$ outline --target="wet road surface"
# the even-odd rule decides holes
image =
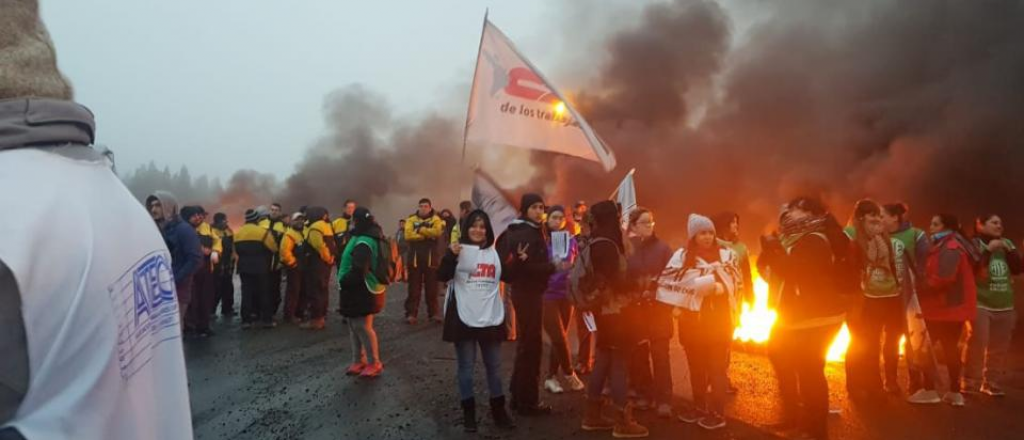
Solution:
[[[441,325],[422,322],[412,327],[403,321],[404,284],[391,288],[386,309],[377,319],[376,325],[385,371],[379,379],[345,377],[344,370],[352,360],[348,331],[337,314],[329,315],[327,330],[315,332],[284,324],[273,330],[242,330],[237,319],[215,321],[216,337],[185,341],[194,426],[197,439],[508,439],[611,439],[610,433],[587,433],[579,428],[583,395],[576,393],[553,395],[542,391],[542,398],[556,409],[553,415],[541,418],[517,418],[519,428],[511,434],[495,430],[488,417],[482,364],[478,362],[476,384],[480,433],[463,434],[455,374],[454,348],[441,340]],[[1024,439],[1024,344],[1015,341],[1010,361],[1011,371],[1004,386],[1010,396],[1002,399],[968,395],[968,407],[955,409],[946,405],[916,407],[895,398],[869,405],[853,405],[846,399],[842,364],[831,364],[828,369],[832,407],[839,413],[830,418],[832,439]],[[778,417],[774,375],[765,357],[754,352],[736,351],[729,374],[739,391],[728,406],[729,427],[712,433],[674,420],[658,419],[653,412],[638,412],[638,419],[651,429],[651,438],[740,439],[783,439],[765,428]],[[672,346],[674,392],[678,400],[690,396],[684,354],[676,342]],[[506,389],[511,370],[514,344],[504,346],[503,368]],[[332,291],[331,311],[338,297]]]

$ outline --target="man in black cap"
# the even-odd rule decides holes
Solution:
[[[229,225],[227,217],[224,213],[219,212],[214,215],[213,232],[221,241],[223,251],[219,262],[215,267],[216,286],[214,306],[212,310],[216,311],[216,306],[220,304],[221,316],[229,319],[234,316],[234,287],[233,280],[235,269],[234,234]]]
[[[258,225],[261,218],[259,210],[246,210],[245,217],[246,224],[237,231],[234,236],[235,251],[238,256],[238,271],[241,277],[242,299],[242,327],[246,329],[251,327],[256,319],[260,320],[264,328],[271,328],[277,326],[273,321],[273,301],[269,290],[270,286],[270,276],[274,257],[278,251],[278,246],[276,241],[269,230]]]
[[[555,267],[550,261],[543,229],[545,205],[540,195],[530,193],[522,197],[520,207],[520,218],[512,223],[498,241],[497,250],[504,263],[503,280],[511,286],[511,295],[516,314],[517,348],[511,384],[512,406],[521,416],[549,415],[552,409],[539,401],[539,388],[542,347],[543,297],[549,278],[555,271]]]

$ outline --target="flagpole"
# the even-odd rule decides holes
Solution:
[[[489,8],[486,8],[483,22],[478,50],[471,87],[471,92],[467,106],[467,112],[464,130],[462,154],[462,164],[464,165],[465,161],[467,145],[468,129],[470,121],[472,106],[472,101],[477,87],[476,80],[478,72],[482,50],[482,46],[488,20]]]

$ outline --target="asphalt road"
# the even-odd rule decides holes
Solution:
[[[455,380],[454,348],[441,340],[441,325],[422,323],[412,327],[404,323],[402,309],[406,289],[401,284],[389,291],[388,306],[378,318],[377,329],[385,370],[382,377],[370,380],[344,376],[344,370],[352,360],[348,331],[337,314],[329,317],[326,331],[313,332],[286,325],[270,330],[241,330],[238,320],[215,322],[216,337],[185,341],[194,426],[197,439],[498,439],[590,439],[611,438],[609,433],[586,433],[579,429],[581,394],[550,395],[544,391],[543,398],[555,408],[553,416],[518,420],[519,429],[510,434],[497,431],[488,419],[485,404],[479,410],[482,421],[479,434],[463,434]],[[1024,344],[1015,342],[1010,362],[1011,372],[1004,385],[1010,396],[1000,399],[969,395],[968,407],[956,409],[945,405],[914,407],[898,398],[868,406],[852,404],[845,398],[843,365],[831,364],[828,371],[833,409],[839,413],[830,418],[832,439],[1024,439]],[[781,439],[765,428],[777,417],[776,385],[770,365],[760,353],[736,351],[729,375],[739,390],[728,407],[729,427],[712,433],[676,421],[659,419],[652,413],[639,413],[638,419],[652,430],[652,438],[741,439]],[[675,342],[672,347],[674,392],[678,400],[690,396],[683,351]],[[507,388],[513,357],[513,343],[505,344],[503,363]],[[477,389],[478,401],[487,401],[481,366],[478,362]],[[337,297],[332,293],[332,311]]]

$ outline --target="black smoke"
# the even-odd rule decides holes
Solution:
[[[854,2],[834,0],[794,0],[776,3],[742,36],[735,31],[736,18],[714,1],[677,0],[648,6],[640,21],[609,36],[605,45],[607,59],[578,99],[580,110],[617,154],[619,166],[611,178],[593,165],[559,158],[552,167],[549,155],[535,155],[542,171],[536,181],[558,180],[561,198],[604,198],[626,171],[636,166],[639,201],[660,213],[659,225],[680,233],[687,212],[741,211],[748,237],[773,220],[781,203],[799,193],[821,194],[843,218],[857,198],[869,196],[883,202],[907,200],[918,223],[930,213],[954,211],[966,219],[983,211],[999,212],[1019,231],[1024,230],[1024,205],[1016,202],[1024,181],[1018,169],[1024,158],[1024,62],[1024,2],[1005,0],[971,2],[878,0]],[[609,181],[597,190],[594,181]]]

